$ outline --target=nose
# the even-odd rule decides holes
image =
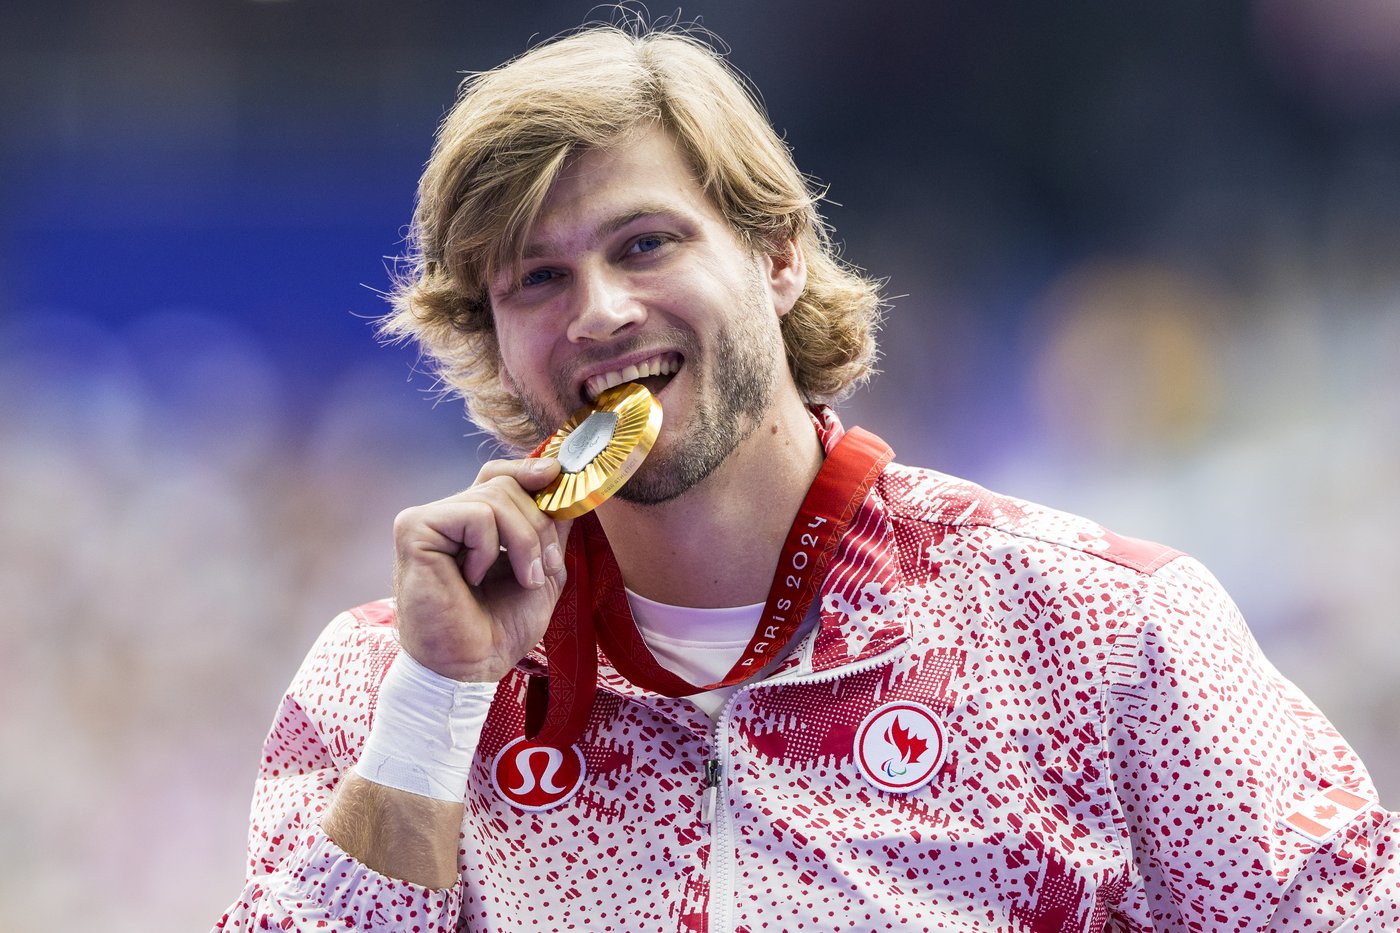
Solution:
[[[583,268],[576,271],[576,307],[568,329],[568,338],[574,342],[603,340],[622,335],[645,319],[645,310],[622,275],[615,270],[604,268]]]

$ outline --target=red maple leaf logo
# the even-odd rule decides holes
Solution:
[[[1319,820],[1325,821],[1335,818],[1339,812],[1338,808],[1334,805],[1329,804],[1327,805],[1319,805],[1314,808],[1314,817]]]
[[[928,750],[928,744],[926,740],[911,735],[907,730],[903,728],[898,717],[886,732],[885,739],[898,750],[903,761],[912,764],[916,762]]]

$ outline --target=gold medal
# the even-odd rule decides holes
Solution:
[[[573,412],[540,452],[540,456],[558,458],[561,464],[561,473],[550,485],[533,497],[541,510],[555,519],[575,518],[592,510],[616,493],[637,470],[651,449],[662,423],[662,409],[658,400],[641,384],[629,382],[604,390],[594,402]]]

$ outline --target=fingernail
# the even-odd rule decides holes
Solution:
[[[536,557],[531,564],[529,574],[529,582],[532,587],[539,587],[544,585],[545,581],[542,563],[540,559]]]
[[[546,572],[552,576],[556,575],[564,569],[564,563],[562,553],[558,545],[552,543],[544,550],[544,563]]]
[[[552,466],[553,460],[545,458],[533,458],[529,465],[530,471],[537,473],[546,471]]]

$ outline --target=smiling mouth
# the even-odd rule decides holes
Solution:
[[[682,367],[683,359],[679,353],[667,352],[645,359],[637,364],[593,376],[585,381],[581,392],[586,402],[591,403],[605,390],[627,382],[637,382],[643,385],[654,395],[659,393]]]

